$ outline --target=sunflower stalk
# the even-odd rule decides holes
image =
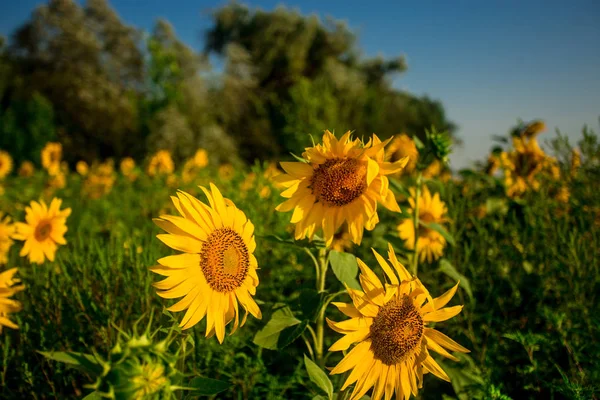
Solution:
[[[413,220],[414,234],[414,245],[412,257],[411,262],[411,273],[416,277],[418,273],[418,254],[419,226],[420,223],[419,218],[419,200],[421,195],[422,181],[422,172],[420,171],[417,176],[416,187],[416,191],[414,201],[415,203],[412,216]]]
[[[316,363],[321,367],[323,367],[323,358],[324,336],[324,323],[326,304],[323,304],[320,309],[316,323],[316,332],[315,353]],[[322,293],[325,289],[326,275],[328,267],[328,248],[319,248],[319,267],[317,283],[317,292]]]

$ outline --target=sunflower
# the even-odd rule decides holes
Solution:
[[[4,213],[0,212],[0,264],[6,264],[8,260],[8,252],[13,243],[15,242],[11,239],[15,232],[15,225],[11,223],[11,219],[8,215],[3,218]]]
[[[540,147],[535,137],[516,136],[512,138],[513,144],[513,150],[501,153],[501,163],[504,173],[504,179],[508,197],[519,197],[529,188],[534,190],[538,190],[541,184],[539,177],[545,172],[555,180],[560,177],[560,172],[557,165],[556,159],[547,155]]]
[[[219,166],[218,171],[219,178],[224,181],[228,181],[232,179],[235,172],[233,165],[227,163]]]
[[[288,199],[275,209],[282,212],[294,210],[291,220],[295,224],[295,236],[297,240],[307,237],[311,239],[319,228],[323,229],[327,246],[331,246],[335,233],[343,223],[347,222],[352,242],[361,244],[364,229],[372,230],[379,221],[377,210],[378,201],[391,211],[401,212],[389,185],[387,175],[399,173],[408,161],[408,157],[392,162],[385,162],[384,146],[392,139],[382,142],[375,134],[366,145],[359,139],[352,140],[349,130],[338,140],[331,132],[325,131],[323,138],[323,143],[306,149],[303,155],[305,162],[280,162],[286,173],[277,176],[273,179],[287,189],[282,192],[281,196]]]
[[[122,173],[124,176],[128,176],[132,173],[135,168],[135,161],[130,157],[126,157],[121,160],[120,165],[120,169]]]
[[[422,263],[425,259],[429,262],[440,257],[446,244],[445,238],[438,232],[422,225],[421,224],[418,229],[417,251]],[[422,193],[419,198],[419,220],[425,223],[435,223],[440,224],[446,221],[444,215],[447,211],[445,203],[441,201],[438,192],[432,196],[427,186],[423,186]],[[413,218],[411,217],[406,219],[401,223],[397,227],[399,235],[405,242],[407,248],[411,250],[415,248],[415,232]],[[410,189],[411,196],[409,203],[411,207],[411,214],[415,208],[415,188]]]
[[[199,168],[203,168],[207,166],[209,162],[208,155],[207,151],[204,149],[198,149],[195,154],[193,158],[195,166]]]
[[[81,160],[76,163],[76,170],[80,176],[85,176],[88,174],[89,170],[89,166],[85,161]]]
[[[20,167],[18,172],[19,176],[24,177],[29,177],[33,175],[35,171],[35,169],[34,164],[30,161],[23,161]]]
[[[54,261],[55,253],[57,249],[57,245],[63,245],[67,243],[63,236],[67,231],[66,220],[71,212],[70,208],[60,210],[62,200],[54,198],[48,207],[43,200],[39,203],[35,201],[31,201],[30,206],[25,208],[26,212],[26,223],[15,222],[17,231],[13,238],[25,241],[24,245],[19,256],[29,256],[30,262],[39,264],[44,262],[47,257],[49,261]]]
[[[4,151],[0,150],[0,179],[2,179],[6,177],[12,170],[13,166],[13,162],[12,158],[9,153],[8,153]]]
[[[425,287],[416,277],[412,277],[397,258],[390,244],[388,254],[391,265],[373,249],[375,255],[390,283],[383,285],[375,273],[361,260],[357,259],[361,272],[359,277],[363,291],[347,288],[353,303],[331,303],[351,319],[340,322],[326,321],[332,330],[345,335],[330,347],[329,351],[347,350],[353,343],[357,343],[330,373],[335,374],[351,371],[341,390],[356,382],[350,400],[359,399],[373,387],[371,399],[377,400],[384,396],[389,399],[396,393],[397,398],[409,399],[411,393],[416,396],[418,389],[422,387],[423,374],[430,373],[446,381],[451,380],[430,354],[432,350],[447,358],[457,361],[447,350],[466,352],[470,351],[442,333],[426,325],[447,320],[457,315],[464,306],[444,307],[454,295],[458,287],[458,283],[443,295],[433,299]]]
[[[257,274],[257,261],[253,254],[256,247],[254,236],[254,226],[238,208],[229,200],[224,198],[218,189],[211,182],[210,191],[201,186],[211,206],[206,205],[187,193],[180,191],[171,199],[181,216],[163,215],[153,221],[168,233],[156,236],[168,246],[183,253],[162,258],[157,261],[160,265],[150,268],[154,272],[168,278],[154,284],[158,295],[164,298],[183,298],[167,310],[176,312],[188,309],[180,324],[183,329],[188,329],[196,324],[207,315],[206,336],[216,335],[221,344],[224,340],[225,326],[234,320],[233,328],[231,334],[240,326],[244,325],[248,312],[258,319],[262,318],[261,311],[253,299],[259,282]],[[246,312],[240,324],[238,317],[239,312],[238,302]]]
[[[168,175],[173,173],[174,169],[174,164],[169,151],[167,150],[160,150],[152,156],[150,160],[147,168],[147,172],[149,176],[153,177],[157,175]]]
[[[61,173],[62,146],[61,143],[51,142],[46,144],[41,153],[42,166],[47,170],[50,175],[55,175]]]
[[[409,174],[413,172],[416,167],[419,155],[419,153],[413,140],[407,134],[401,134],[393,139],[387,149],[389,160],[393,162],[408,156],[409,160],[405,167],[401,172],[403,174]]]
[[[11,321],[8,317],[10,313],[21,311],[21,303],[15,300],[9,299],[13,295],[18,292],[24,290],[24,286],[19,284],[21,280],[14,278],[15,273],[17,273],[17,268],[13,268],[0,273],[0,334],[2,331],[2,327],[5,326],[14,329],[18,329],[18,326]]]

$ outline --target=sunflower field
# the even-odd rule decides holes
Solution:
[[[0,398],[166,399],[170,398],[267,399],[595,399],[600,391],[600,318],[598,314],[600,285],[600,145],[597,135],[586,129],[575,145],[559,134],[552,139],[540,120],[518,126],[475,168],[452,172],[447,164],[453,141],[446,133],[428,130],[422,139],[402,133],[382,142],[376,134],[323,132],[310,147],[297,149],[295,158],[245,167],[211,161],[210,153],[200,147],[191,158],[176,162],[168,150],[160,150],[145,159],[107,159],[94,163],[65,163],[62,143],[46,143],[37,158],[16,164],[9,152],[0,151]],[[539,145],[544,134],[548,147]]]

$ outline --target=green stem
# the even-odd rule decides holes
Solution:
[[[413,218],[414,234],[414,244],[412,258],[411,267],[411,271],[414,276],[417,276],[418,272],[418,253],[417,249],[419,237],[419,201],[421,193],[422,179],[422,174],[420,171],[417,176],[416,189],[414,203],[414,208],[412,218]]]
[[[324,323],[326,306],[324,303],[319,312],[316,323],[316,338],[315,349],[316,363],[323,368],[323,358],[324,336]],[[317,285],[318,292],[321,293],[325,291],[326,274],[328,266],[328,252],[326,248],[321,248],[319,251],[319,271]]]

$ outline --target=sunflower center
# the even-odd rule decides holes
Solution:
[[[314,171],[311,183],[312,193],[316,196],[317,200],[328,206],[335,207],[340,207],[351,203],[365,192],[367,187],[366,180],[367,168],[366,164],[355,159],[331,159],[322,164]]]
[[[35,230],[34,234],[37,241],[43,241],[49,237],[52,229],[52,224],[48,221],[43,221],[38,224],[38,225]]]
[[[393,300],[380,309],[370,328],[370,334],[372,342],[371,347],[375,357],[387,365],[391,365],[399,363],[405,360],[410,356],[415,353],[421,342],[424,327],[423,320],[419,311],[408,296],[404,295],[402,298]]]
[[[247,274],[249,266],[249,252],[241,236],[231,228],[221,228],[212,232],[204,243],[200,254],[201,258],[201,262],[200,266],[209,286],[216,291],[221,292],[230,292],[241,286]]]

